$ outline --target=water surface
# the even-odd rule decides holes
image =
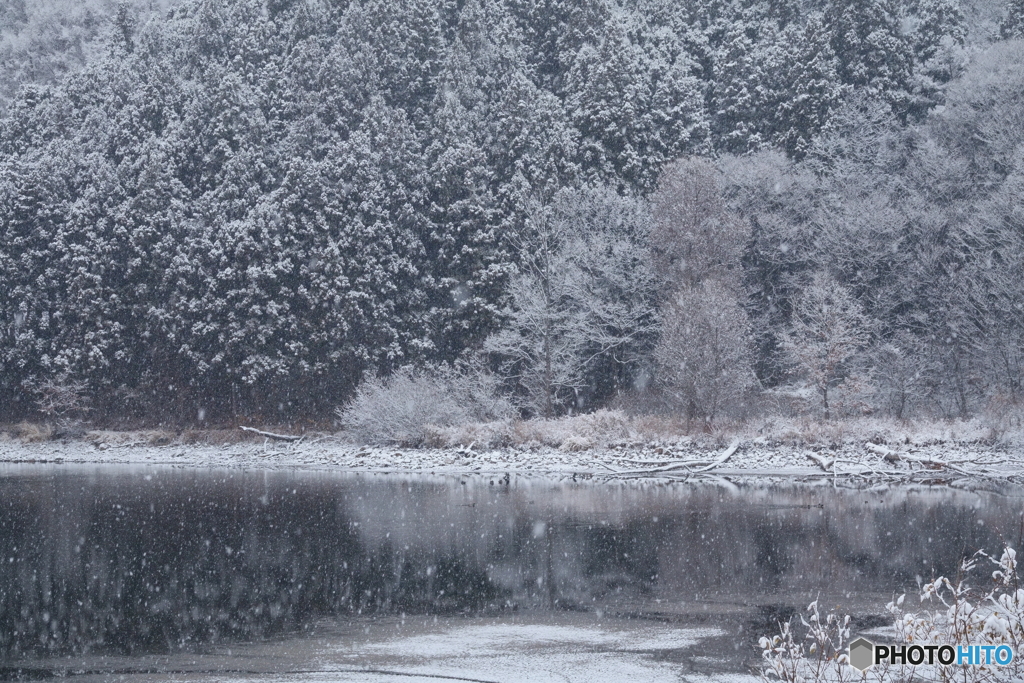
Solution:
[[[1021,499],[1016,491],[972,493],[941,489],[837,491],[829,487],[591,485],[489,477],[417,477],[133,467],[9,466],[0,468],[0,666],[5,678],[74,674],[84,679],[169,680],[279,679],[284,680],[413,680],[409,675],[485,680],[680,680],[747,672],[759,662],[755,641],[814,599],[852,614],[859,629],[878,626],[884,602],[938,573],[952,575],[964,553],[1020,544]]]

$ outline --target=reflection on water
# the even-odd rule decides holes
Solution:
[[[1020,541],[1021,509],[1019,497],[947,491],[845,492],[824,488],[599,486],[511,480],[186,470],[167,468],[8,467],[0,470],[0,658],[11,662],[28,655],[101,652],[114,653],[172,652],[307,628],[324,616],[355,620],[407,615],[484,616],[549,612],[579,615],[582,624],[609,615],[731,623],[751,638],[818,595],[868,617],[888,595],[915,586],[918,578],[954,571],[962,554]]]

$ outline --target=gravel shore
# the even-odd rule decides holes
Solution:
[[[835,485],[866,486],[897,482],[954,485],[985,481],[1024,484],[1024,452],[1017,448],[968,442],[886,445],[865,442],[803,446],[775,443],[762,439],[737,440],[726,446],[693,443],[686,440],[658,443],[614,443],[598,446],[576,443],[558,448],[547,446],[492,448],[410,448],[358,446],[333,435],[308,436],[295,443],[264,438],[219,444],[188,443],[143,432],[88,432],[83,438],[25,443],[14,439],[0,440],[0,463],[158,465],[220,468],[332,470],[358,472],[416,473],[463,475],[510,475],[607,481],[626,480],[681,481],[714,478],[732,480],[749,478],[826,480]]]

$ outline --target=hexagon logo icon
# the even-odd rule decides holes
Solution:
[[[874,644],[863,637],[859,637],[850,643],[848,655],[850,665],[863,673],[873,665],[874,653]]]

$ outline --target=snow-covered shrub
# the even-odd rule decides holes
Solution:
[[[896,645],[1008,645],[1018,654],[1009,665],[948,666],[930,665],[874,665],[863,674],[849,666],[845,649],[850,641],[849,617],[830,613],[822,621],[815,601],[808,608],[809,618],[801,620],[807,631],[802,643],[794,634],[789,622],[780,625],[780,634],[770,638],[762,637],[759,642],[765,663],[761,671],[763,680],[791,683],[862,681],[893,683],[910,680],[973,683],[999,683],[1022,680],[1024,668],[1018,655],[1024,639],[1024,592],[1017,574],[1016,552],[1007,546],[998,560],[981,551],[963,561],[955,581],[941,576],[922,586],[920,598],[922,603],[940,604],[932,611],[909,612],[904,609],[905,594],[887,604],[886,609],[893,618]],[[977,589],[967,582],[982,567],[993,567],[989,588]]]
[[[423,442],[430,427],[444,427],[469,423],[508,419],[514,412],[512,405],[498,393],[498,381],[486,371],[466,365],[455,369],[445,366],[426,369],[403,367],[385,378],[370,378],[360,384],[353,399],[337,412],[341,424],[352,438],[363,443],[389,443],[417,445]]]
[[[814,681],[844,681],[857,679],[860,675],[848,666],[847,656],[843,651],[847,647],[850,635],[848,614],[842,618],[831,612],[822,620],[816,600],[807,607],[808,617],[801,616],[801,621],[807,632],[803,643],[797,639],[789,621],[780,624],[780,633],[772,638],[762,637],[759,642],[766,663],[761,672],[766,681],[784,681],[788,683],[800,683]]]
[[[903,643],[1009,645],[1018,653],[1024,640],[1024,588],[1020,588],[1015,551],[1007,546],[998,560],[980,551],[970,558],[964,560],[955,583],[942,576],[922,586],[921,602],[941,603],[935,610],[912,613],[903,611],[903,597],[886,605],[894,618],[897,641]],[[1020,681],[1024,672],[1020,659],[1016,656],[1010,665],[1001,667],[986,665],[962,668],[937,669],[933,678],[938,681],[954,680],[966,683],[993,681]],[[977,590],[966,582],[979,566],[996,568],[991,572],[992,586],[986,590]]]
[[[28,380],[22,382],[22,387],[34,395],[37,409],[48,418],[58,420],[79,415],[88,411],[88,397],[86,393],[86,382],[73,380],[68,377],[60,377],[36,381]]]

